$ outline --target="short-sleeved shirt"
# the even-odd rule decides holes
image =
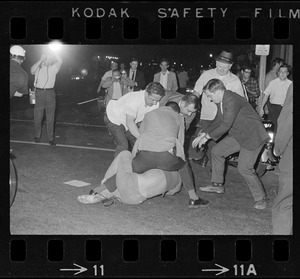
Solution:
[[[216,78],[216,79],[220,79],[224,84],[227,90],[234,92],[243,97],[245,97],[243,88],[240,80],[237,76],[230,72],[223,76],[220,76],[217,72],[216,68],[214,69],[208,70],[204,72],[203,73],[199,78],[196,83],[194,90],[200,93],[201,96],[203,89],[203,88],[209,80]],[[209,98],[204,94],[203,94],[201,102],[202,106],[201,110],[201,114],[200,118],[204,120],[213,120],[215,117],[217,113],[217,107],[214,102],[210,102]]]
[[[11,60],[10,63],[10,98],[12,98],[17,91],[20,93],[24,94],[28,94],[28,76],[26,72],[25,72],[17,61]]]
[[[112,70],[110,70],[106,72],[105,73],[101,79],[104,81],[109,77],[112,77]]]
[[[153,110],[159,107],[159,102],[155,105],[151,106],[147,106],[145,102],[145,90],[141,90],[143,91],[130,92],[125,95],[123,95],[120,99],[116,100],[111,100],[108,104],[106,110],[107,116],[109,120],[113,123],[117,125],[124,125],[125,129],[128,130],[126,123],[126,115],[129,115],[135,118],[135,123],[139,123],[144,119],[144,115],[148,112]]]
[[[49,66],[42,65],[41,67],[37,68],[37,69],[34,74],[35,76],[34,86],[38,88],[53,88],[55,84],[56,76],[60,68],[61,64],[60,63],[56,63]]]
[[[288,88],[292,82],[291,80],[287,79],[283,80],[283,81],[278,78],[276,78],[270,82],[267,88],[265,89],[264,94],[268,96],[270,96],[270,103],[283,106],[286,96]]]
[[[113,85],[113,92],[112,99],[118,99],[122,97],[122,93],[121,86],[119,82],[113,82],[112,87]]]
[[[265,89],[266,89],[270,82],[278,77],[276,73],[272,71],[270,71],[266,74],[265,81]]]

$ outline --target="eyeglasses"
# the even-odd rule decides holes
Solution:
[[[249,71],[244,71],[244,73],[249,74],[250,73],[251,75],[251,70]]]

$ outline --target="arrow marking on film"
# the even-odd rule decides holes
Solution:
[[[88,269],[86,268],[81,266],[74,263],[72,264],[76,266],[80,268],[78,269],[60,269],[60,271],[79,271],[73,275],[76,275],[80,273],[84,272]]]
[[[221,271],[215,275],[217,276],[221,274],[229,271],[229,269],[220,265],[216,264],[215,265],[217,266],[221,268],[222,269],[202,269],[202,271]]]

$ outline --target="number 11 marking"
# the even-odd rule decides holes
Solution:
[[[99,265],[100,271],[101,274],[99,275],[104,276],[104,265],[101,265],[100,267]],[[95,265],[93,266],[94,270],[94,275],[97,276],[98,274],[97,269],[98,271],[97,265]]]

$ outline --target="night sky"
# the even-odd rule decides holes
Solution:
[[[149,62],[153,60],[157,62],[162,58],[167,58],[171,64],[175,61],[177,65],[182,64],[187,67],[200,67],[200,64],[207,68],[214,56],[218,55],[223,50],[232,51],[234,54],[237,53],[237,46],[227,45],[63,45],[59,52],[64,62],[62,67],[76,67],[90,67],[93,62],[93,56],[98,55],[101,57],[107,56],[106,55],[119,57],[119,62],[125,62],[127,68],[131,57],[137,57],[142,62]],[[39,59],[46,45],[24,45],[26,52],[26,59],[23,64],[24,70],[29,70],[32,65]],[[208,55],[213,54],[212,58]]]

